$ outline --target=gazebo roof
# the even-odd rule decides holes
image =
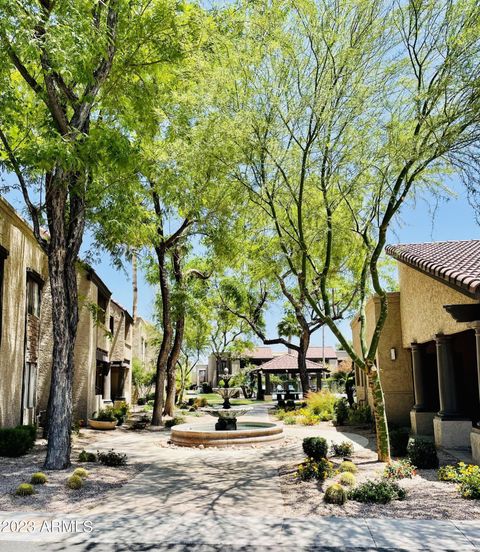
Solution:
[[[263,371],[272,372],[293,371],[298,370],[298,356],[290,353],[286,353],[276,357],[258,367]],[[318,371],[329,371],[320,364],[307,359],[306,362],[307,370]]]

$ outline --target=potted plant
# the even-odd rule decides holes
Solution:
[[[114,430],[118,422],[112,407],[107,407],[107,408],[99,410],[98,413],[94,413],[92,418],[88,419],[89,425],[92,429],[105,430]]]

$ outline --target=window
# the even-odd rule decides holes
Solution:
[[[36,316],[38,319],[40,316],[41,292],[41,286],[38,280],[29,273],[27,276],[27,313]]]
[[[98,314],[98,322],[102,324],[106,324],[106,312],[108,304],[108,298],[102,294],[99,293],[98,298],[98,305],[99,309]]]
[[[114,335],[114,317],[112,316],[110,316],[109,323],[109,329],[112,335],[113,333]]]
[[[28,362],[25,365],[23,395],[23,409],[35,407],[36,399],[36,380],[37,364]]]

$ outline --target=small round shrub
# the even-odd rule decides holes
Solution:
[[[353,462],[349,461],[344,461],[340,464],[339,468],[340,472],[345,472],[356,473],[358,470],[356,466]]]
[[[82,450],[79,454],[78,461],[81,462],[96,462],[97,458],[95,454],[84,450]]]
[[[186,422],[186,419],[182,416],[175,416],[171,419],[165,421],[164,425],[166,428],[170,428],[176,425],[178,425],[182,424]]]
[[[297,472],[297,476],[301,479],[305,481],[315,479],[323,481],[333,473],[333,464],[323,457],[318,460],[314,460],[309,457],[306,461],[299,465]]]
[[[326,490],[324,497],[324,502],[331,504],[343,505],[347,500],[347,494],[344,488],[339,484],[331,484]]]
[[[354,474],[350,472],[342,472],[340,478],[340,484],[344,486],[351,487],[355,486],[356,484],[356,478]]]
[[[395,482],[386,480],[373,481],[371,480],[360,485],[350,491],[348,497],[355,501],[363,503],[371,503],[386,504],[393,500],[400,500],[404,499],[406,495],[406,491]]]
[[[48,480],[47,476],[44,473],[40,472],[36,472],[38,473],[34,473],[31,477],[30,483],[34,485],[41,485],[45,484]]]
[[[28,483],[21,483],[17,488],[15,492],[16,496],[26,496],[33,495],[35,492],[33,485]]]
[[[437,469],[439,464],[436,448],[434,442],[416,438],[417,439],[411,440],[407,448],[407,455],[412,464],[421,469]]]
[[[396,462],[392,462],[386,465],[383,474],[383,478],[394,480],[408,478],[413,478],[416,474],[416,469],[407,458]]]
[[[353,444],[349,441],[344,441],[340,443],[332,443],[331,450],[334,456],[345,457],[349,457],[353,455],[354,449]]]
[[[86,469],[82,468],[78,468],[74,470],[73,475],[81,477],[83,479],[88,477],[89,473]]]
[[[118,467],[123,466],[127,464],[127,455],[123,453],[118,453],[113,450],[111,450],[105,453],[100,451],[97,455],[100,462],[104,465],[112,467]]]
[[[67,487],[74,490],[77,490],[83,487],[84,482],[82,478],[83,477],[81,477],[77,475],[71,475],[67,480]]]
[[[410,429],[405,427],[402,427],[393,429],[389,432],[389,436],[391,451],[392,456],[401,457],[406,456],[410,433]]]
[[[326,458],[328,451],[328,444],[325,438],[319,437],[308,437],[304,439],[302,444],[304,453],[310,458],[317,460],[322,458]]]

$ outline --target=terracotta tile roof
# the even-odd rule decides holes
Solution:
[[[242,355],[247,358],[262,360],[268,360],[285,355],[287,351],[275,351],[268,347],[258,347],[251,351],[247,352]],[[323,359],[323,347],[310,347],[307,351],[307,358],[312,359]],[[330,346],[325,346],[325,359],[333,359],[337,358],[337,354],[335,348]],[[288,352],[294,356],[298,353],[293,349]]]
[[[263,371],[297,370],[298,368],[297,356],[289,353],[284,354],[276,357],[258,367]],[[311,361],[307,359],[306,363],[307,365],[307,369],[316,370],[322,370],[323,368],[321,364]]]
[[[450,241],[410,244],[390,245],[386,247],[386,253],[401,262],[417,269],[456,288],[464,293],[473,297],[480,298],[480,240],[465,240],[463,241]]]

